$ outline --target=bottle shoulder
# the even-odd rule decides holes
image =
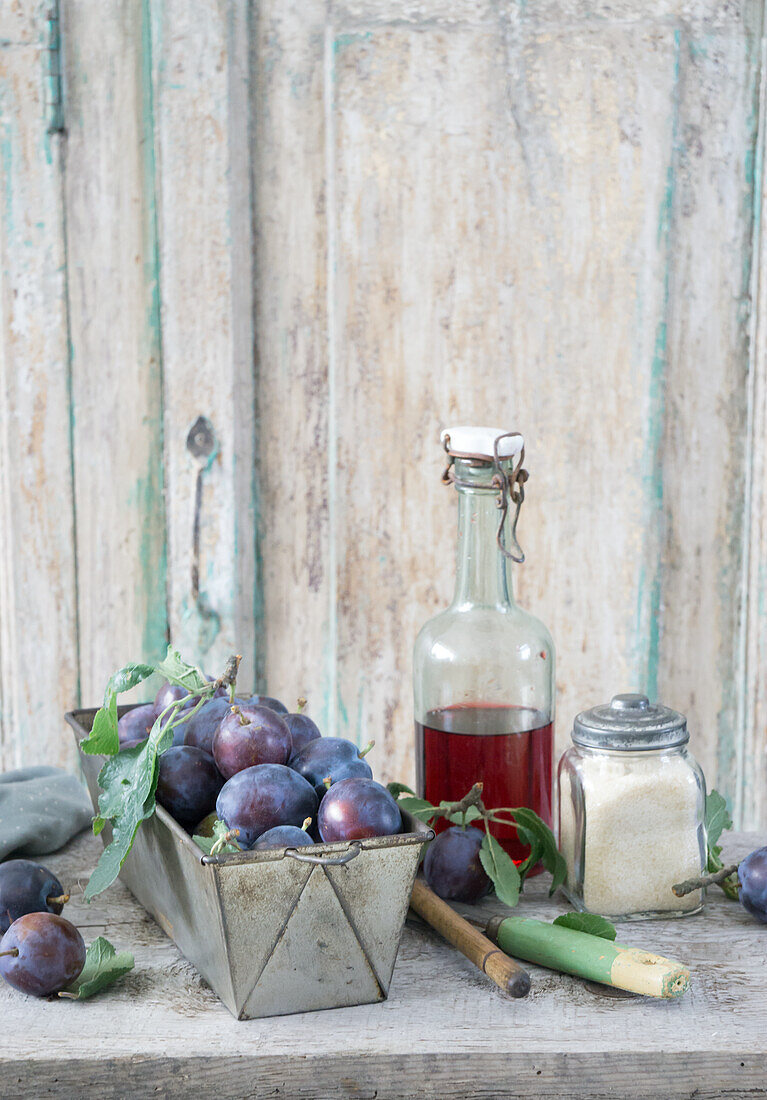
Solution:
[[[434,656],[463,651],[467,648],[503,646],[505,652],[523,647],[542,652],[548,657],[553,655],[553,641],[549,630],[541,620],[516,605],[505,608],[473,605],[465,606],[451,605],[428,620],[421,629],[416,639],[415,648],[416,657],[424,657],[435,650]]]

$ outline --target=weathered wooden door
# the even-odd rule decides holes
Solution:
[[[526,432],[531,479],[520,530],[529,561],[516,572],[517,597],[551,626],[558,647],[559,745],[575,712],[620,690],[641,689],[686,712],[709,780],[731,795],[741,822],[767,821],[764,646],[765,416],[764,248],[760,230],[765,113],[763,4],[681,0],[517,3],[493,0],[241,0],[62,0],[63,111],[52,109],[47,5],[27,1],[0,8],[0,121],[2,125],[2,521],[0,562],[3,760],[68,758],[58,714],[77,699],[93,704],[115,664],[161,650],[168,636],[214,671],[233,647],[251,657],[245,674],[289,700],[302,691],[325,728],[378,742],[376,765],[386,778],[412,775],[410,652],[419,623],[449,598],[453,568],[454,502],[440,483],[439,428],[450,421],[496,422]]]

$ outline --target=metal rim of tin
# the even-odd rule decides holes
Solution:
[[[689,733],[685,716],[661,704],[651,704],[647,696],[639,693],[623,693],[613,697],[609,704],[598,705],[577,715],[573,723],[572,740],[574,744],[585,747],[618,751],[647,751],[664,748],[678,747],[689,742]]]

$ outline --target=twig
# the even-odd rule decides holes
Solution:
[[[739,864],[734,864],[725,867],[714,873],[687,880],[681,883],[672,886],[672,891],[676,897],[682,897],[698,889],[711,885],[721,884],[737,871]]]

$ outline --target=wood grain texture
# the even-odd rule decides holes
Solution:
[[[255,52],[253,189],[256,231],[256,305],[255,309],[258,446],[258,534],[261,605],[258,618],[262,684],[292,706],[300,694],[309,699],[308,712],[328,730],[334,728],[338,702],[336,686],[337,615],[336,600],[335,484],[333,319],[328,310],[333,261],[328,250],[328,222],[332,215],[328,199],[325,60],[325,0],[305,0],[300,6],[267,0],[254,9],[253,47]]]
[[[737,739],[740,749],[738,794],[742,801],[739,807],[741,820],[751,823],[767,820],[767,570],[764,565],[767,558],[767,236],[764,231],[767,221],[767,195],[765,191],[765,147],[767,139],[767,39],[763,34],[761,45],[761,89],[759,109],[760,127],[754,163],[754,193],[753,252],[751,262],[751,304],[749,379],[750,383],[744,518],[746,555],[744,564],[742,657],[743,661],[742,736]]]
[[[389,999],[383,1004],[236,1023],[172,944],[118,883],[88,907],[78,893],[98,855],[99,843],[86,834],[45,861],[75,895],[67,910],[88,941],[101,933],[136,956],[136,970],[107,992],[84,1003],[41,1002],[0,987],[4,1037],[0,1060],[4,1097],[34,1097],[73,1089],[83,1097],[183,1096],[231,1098],[282,1095],[313,1097],[444,1098],[518,1096],[729,1097],[767,1096],[767,1045],[763,1025],[765,982],[763,928],[717,890],[703,914],[679,921],[634,923],[621,926],[621,941],[684,960],[692,969],[691,993],[673,1002],[613,998],[572,977],[531,966],[532,992],[523,1001],[507,998],[467,960],[414,917],[406,925]],[[548,875],[528,882],[519,912],[548,921],[565,906],[546,897]],[[767,836],[725,836],[725,854],[737,859]],[[504,909],[493,898],[475,906],[456,906],[468,918],[482,922]]]
[[[165,507],[163,484],[161,347],[157,248],[153,124],[148,9],[143,1],[92,3],[82,0],[63,0],[62,29],[67,46],[65,53],[67,140],[65,182],[68,252],[67,260],[72,356],[72,386],[82,698],[99,700],[110,673],[127,662],[162,656],[167,642]]]
[[[49,5],[26,3],[0,5],[0,455],[0,769],[36,762],[72,764],[74,758],[68,741],[60,737],[60,713],[78,700],[77,627],[69,402],[69,373],[61,189],[61,137],[48,132],[49,119],[46,86],[48,31],[45,18]]]
[[[167,498],[169,615],[171,635],[179,649],[218,676],[231,653],[242,653],[241,684],[253,687],[255,646],[254,417],[250,196],[249,175],[248,30],[247,5],[212,1],[192,6],[170,0],[152,4],[152,39],[153,101],[158,170],[158,220],[160,248],[164,406],[165,481]],[[210,454],[195,459],[187,447],[187,436],[199,416],[209,420],[215,440]],[[199,550],[199,591],[196,597],[192,587],[194,514],[197,480],[200,473]]]
[[[689,715],[693,741],[710,781],[731,799],[738,816],[751,788],[764,785],[765,770],[743,768],[743,721],[740,700],[744,692],[742,656],[742,596],[748,549],[744,544],[750,380],[749,329],[754,222],[761,189],[755,176],[759,117],[761,10],[745,6],[743,24],[712,33],[682,26],[678,33],[679,55],[673,150],[668,170],[662,229],[668,240],[665,305],[652,366],[662,392],[652,413],[650,431],[656,430],[656,504],[661,538],[654,579],[648,562],[644,587],[655,587],[658,623],[654,678],[660,697]]]

